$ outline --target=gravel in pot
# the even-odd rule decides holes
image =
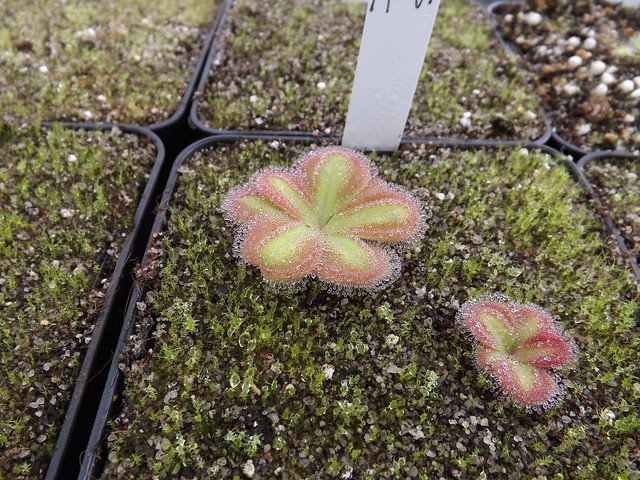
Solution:
[[[600,149],[628,151],[637,151],[640,146],[640,9],[628,8],[601,0],[585,1],[572,1],[564,0],[551,2],[529,0],[521,4],[506,4],[494,10],[500,34],[521,51],[528,68],[535,76],[536,90],[551,120],[552,126],[564,140],[584,150],[592,151]]]

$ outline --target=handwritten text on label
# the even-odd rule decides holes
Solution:
[[[418,9],[423,5],[424,0],[414,0],[415,4],[415,8]],[[389,13],[391,0],[387,0],[386,5],[386,13]],[[371,3],[370,7],[370,11],[373,13],[376,0],[372,0]],[[428,0],[430,1],[426,4],[428,5],[432,4],[433,0]]]

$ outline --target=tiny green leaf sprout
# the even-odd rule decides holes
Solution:
[[[562,330],[556,323],[551,315],[536,305],[517,303],[502,295],[491,295],[465,303],[458,312],[458,321],[464,329],[471,333],[476,341],[475,360],[480,369],[487,372],[497,383],[505,394],[524,406],[535,409],[548,408],[561,398],[564,392],[551,370],[560,368],[574,361],[576,357],[574,343],[566,339]]]
[[[291,168],[271,167],[256,172],[248,183],[233,188],[225,197],[223,208],[228,219],[240,227],[234,243],[234,254],[247,263],[258,267],[266,280],[275,285],[291,286],[309,278],[317,278],[337,291],[356,289],[374,291],[385,287],[397,278],[400,268],[399,256],[391,249],[390,244],[412,244],[424,235],[425,225],[420,204],[417,199],[400,187],[379,179],[374,165],[365,155],[342,147],[324,147],[306,154],[296,160]]]

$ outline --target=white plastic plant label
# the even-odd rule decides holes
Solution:
[[[434,24],[440,0],[369,0],[362,39],[342,144],[352,148],[390,151],[398,148],[410,109]]]
[[[635,8],[640,8],[640,0],[606,0],[609,2],[607,3],[615,4],[619,4],[619,3],[626,7]]]

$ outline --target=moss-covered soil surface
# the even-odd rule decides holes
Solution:
[[[332,295],[312,283],[295,292],[273,291],[261,281],[260,271],[232,260],[233,231],[224,220],[220,205],[223,196],[232,186],[246,181],[254,170],[272,164],[288,164],[307,148],[273,142],[221,145],[197,155],[184,163],[165,232],[156,238],[151,262],[139,272],[141,280],[152,288],[140,304],[137,335],[120,367],[127,373],[123,410],[112,424],[105,478],[263,479],[326,478],[579,478],[590,479],[637,478],[640,423],[637,406],[640,395],[637,354],[640,345],[638,293],[624,267],[620,267],[600,234],[600,223],[560,160],[526,149],[462,151],[426,146],[404,146],[398,154],[372,156],[383,178],[405,186],[424,202],[428,232],[422,243],[405,253],[400,279],[383,291],[344,298]],[[577,364],[561,373],[566,398],[545,411],[528,411],[497,393],[488,377],[474,368],[471,339],[455,325],[455,312],[464,301],[487,292],[501,292],[519,301],[533,301],[554,314],[580,349]]]
[[[633,151],[640,149],[640,9],[625,8],[603,0],[564,0],[549,2],[541,0],[528,0],[522,5],[507,5],[496,10],[496,16],[502,35],[522,52],[527,66],[536,76],[537,91],[555,129],[567,141],[586,150],[607,149]]]
[[[156,123],[167,118],[178,108],[208,31],[212,25],[218,1],[182,0],[135,1],[37,0],[26,2],[19,0],[3,0],[0,5],[0,120],[63,120],[132,123],[143,125]]]
[[[109,277],[125,235],[131,227],[133,214],[138,201],[136,192],[146,184],[145,175],[155,158],[155,147],[150,140],[116,130],[101,132],[78,132],[56,128],[43,131],[5,127],[0,128],[0,452],[0,479],[31,479],[43,477],[58,435],[75,381],[109,282]]]
[[[585,165],[585,175],[595,189],[598,196],[623,237],[628,248],[637,262],[640,254],[640,159],[619,158],[611,157],[603,157],[590,160]]]
[[[366,4],[361,2],[290,0],[276,0],[267,6],[248,0],[236,0],[231,7],[218,41],[218,51],[197,111],[198,118],[207,126],[214,129],[311,131],[323,134],[342,134],[365,16]],[[510,140],[519,139],[535,140],[545,134],[545,125],[536,96],[526,74],[497,42],[488,19],[477,5],[460,0],[452,0],[441,3],[405,134],[410,135]]]

